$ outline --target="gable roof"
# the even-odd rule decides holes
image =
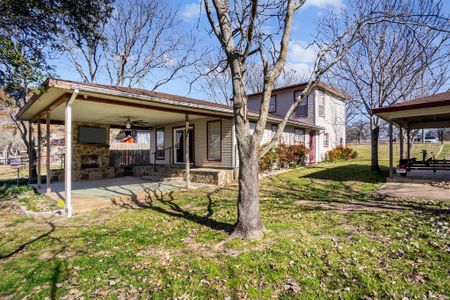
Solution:
[[[157,103],[166,107],[177,107],[182,110],[194,114],[204,112],[233,117],[233,107],[229,105],[203,100],[142,89],[93,83],[87,83],[68,80],[50,78],[45,81],[43,86],[46,91],[53,89],[57,89],[64,93],[70,93],[70,90],[78,89],[81,95],[84,93],[94,93],[98,95],[111,96],[129,99],[139,101],[144,105],[150,105],[153,103]],[[38,99],[46,93],[41,94],[35,94],[29,99],[24,107],[17,113],[17,118],[24,120],[30,120],[34,117],[26,116],[25,118],[24,113],[28,111]],[[322,129],[322,127],[296,120],[289,120],[288,124],[307,128],[318,129]],[[277,123],[281,122],[283,118],[275,115],[269,114],[268,121]],[[258,112],[252,111],[248,111],[249,118],[254,119],[260,118]],[[56,102],[58,101],[52,98],[52,101]]]
[[[349,98],[346,94],[325,83],[321,81],[317,81],[316,88],[318,88],[322,90],[330,93],[343,100],[345,100]],[[285,86],[278,88],[273,89],[272,92],[275,93],[280,92],[291,89],[297,89],[301,90],[305,88],[307,86],[308,82],[304,82],[302,83],[301,83],[290,85]],[[248,94],[247,97],[249,97],[258,96],[262,94],[262,92],[257,92],[259,93]]]

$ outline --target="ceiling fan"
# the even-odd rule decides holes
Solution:
[[[151,127],[151,125],[150,123],[143,120],[133,120],[129,117],[126,117],[125,121],[123,118],[118,121],[119,122],[127,129],[131,129],[133,127],[143,127],[147,128]]]

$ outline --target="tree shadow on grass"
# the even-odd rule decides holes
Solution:
[[[336,167],[330,167],[324,168],[316,167],[323,170],[315,172],[310,173],[301,177],[316,179],[331,180],[340,182],[345,181],[356,181],[368,183],[382,183],[386,181],[387,172],[387,168],[382,167],[382,174],[371,173],[369,165],[355,164],[347,164],[345,165],[336,165]]]
[[[328,210],[332,209],[346,211],[357,210],[378,211],[382,210],[391,211],[418,211],[425,214],[450,214],[450,209],[438,207],[415,201],[406,199],[394,199],[385,197],[369,192],[360,191],[352,187],[351,181],[357,181],[371,183],[380,183],[384,182],[384,177],[374,174],[370,174],[370,170],[368,166],[360,165],[350,165],[348,166],[339,166],[335,168],[321,170],[317,172],[308,174],[300,177],[309,179],[309,182],[304,182],[300,183],[294,179],[293,181],[288,180],[281,180],[274,178],[268,178],[269,184],[269,188],[262,187],[261,191],[267,196],[283,199],[286,198],[296,201],[300,206],[304,207]]]
[[[220,188],[215,189],[207,194],[208,204],[206,208],[207,212],[205,216],[201,216],[181,207],[176,201],[174,197],[174,190],[169,191],[165,191],[160,187],[164,184],[160,183],[153,187],[151,187],[140,185],[144,192],[145,193],[139,195],[131,189],[122,186],[121,188],[127,191],[126,193],[115,191],[113,192],[129,197],[131,202],[112,200],[113,204],[126,208],[133,208],[133,205],[142,208],[149,209],[173,217],[181,218],[210,228],[214,230],[223,231],[230,234],[234,225],[216,220],[211,218],[214,213],[214,206],[213,195],[220,191]],[[104,190],[109,190],[106,186]],[[161,204],[164,206],[157,205],[155,204]],[[167,209],[163,206],[169,207]]]

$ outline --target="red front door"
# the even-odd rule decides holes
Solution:
[[[316,136],[314,131],[310,131],[309,134],[310,139],[309,144],[309,163],[314,163],[316,162],[315,158],[316,148]]]

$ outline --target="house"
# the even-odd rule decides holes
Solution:
[[[299,141],[305,144],[310,151],[309,158],[309,162],[319,162],[323,160],[327,152],[339,145],[345,146],[346,137],[345,112],[345,103],[346,95],[323,82],[319,82],[316,88],[312,90],[308,96],[304,98],[290,118],[294,122],[300,122],[311,126],[297,126],[294,124],[288,124],[281,140],[289,145]],[[301,94],[307,83],[302,83],[278,88],[273,90],[269,107],[269,113],[275,117],[284,117],[296,97]],[[261,93],[248,95],[248,102],[249,110],[258,111],[261,103]],[[277,130],[277,122],[272,123],[268,122],[262,143],[266,143],[270,140],[273,130]]]
[[[66,198],[71,198],[71,181],[88,180],[97,180],[131,175],[140,178],[144,176],[154,177],[179,176],[186,172],[190,173],[186,181],[209,183],[224,185],[233,180],[238,164],[237,151],[232,108],[227,105],[141,89],[55,79],[48,79],[43,86],[42,93],[33,95],[27,103],[18,113],[18,118],[37,124],[38,132],[41,132],[41,124],[46,124],[47,132],[51,124],[64,124],[65,132],[65,168],[61,170],[50,170],[50,164],[47,165],[47,193],[51,192],[51,181],[65,181]],[[338,144],[343,144],[345,140],[344,109],[343,94],[321,82],[302,104],[296,115],[289,119],[282,141],[289,144],[303,143],[311,149],[310,162],[317,162],[321,160],[325,152]],[[150,138],[149,149],[140,149],[144,160],[137,164],[135,159],[112,159],[110,144],[111,129],[139,129],[148,131]],[[283,111],[294,100],[295,94],[305,86],[301,84],[274,90],[274,100],[263,142],[268,141],[283,117]],[[260,94],[249,95],[249,107],[257,110]],[[258,113],[249,111],[249,119],[256,123]],[[41,134],[37,134],[38,148],[42,147]],[[50,148],[51,142],[47,140],[46,146]],[[29,130],[31,140],[34,133]]]

